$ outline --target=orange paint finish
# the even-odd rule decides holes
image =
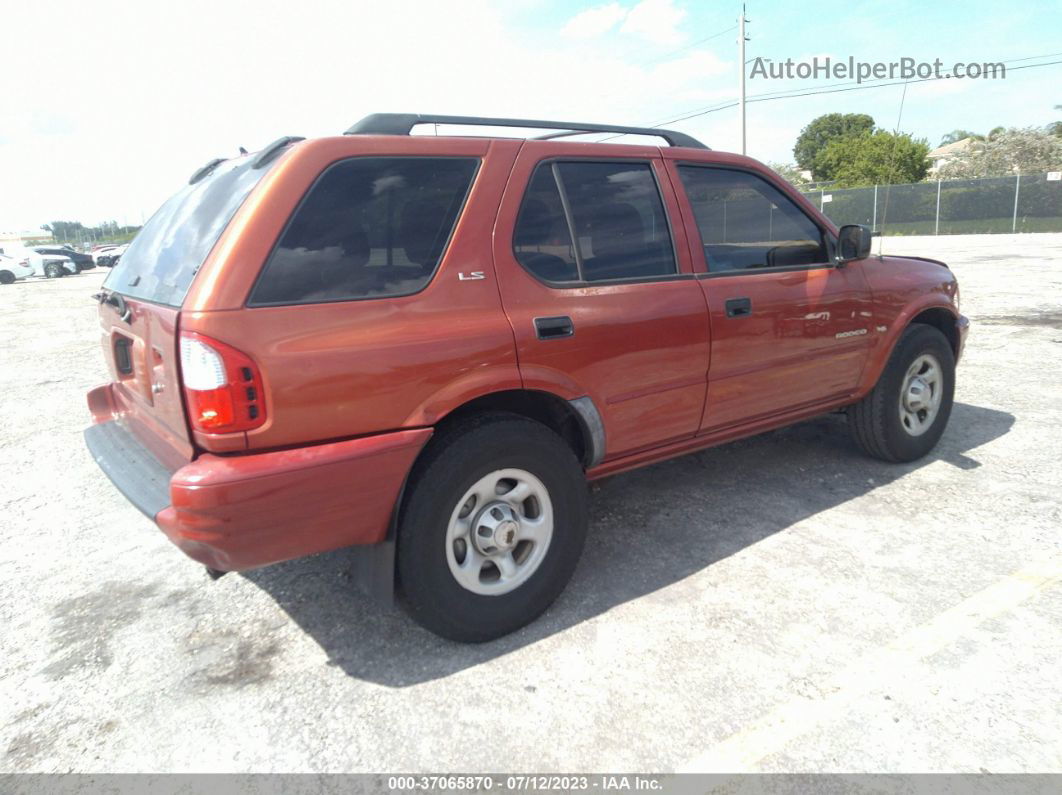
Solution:
[[[201,266],[180,309],[128,299],[126,320],[117,306],[101,304],[102,341],[113,381],[88,394],[94,423],[119,419],[171,474],[168,506],[154,518],[170,538],[191,557],[219,570],[244,569],[349,545],[384,541],[402,486],[437,423],[478,397],[520,389],[545,392],[564,400],[590,397],[604,425],[605,455],[586,475],[595,479],[781,426],[852,403],[873,388],[898,337],[918,312],[946,308],[964,339],[954,277],[945,267],[929,261],[871,257],[844,265],[709,274],[698,228],[677,169],[683,163],[721,165],[756,172],[788,196],[832,237],[838,232],[801,194],[751,158],[704,150],[575,142],[443,137],[354,135],[294,143],[269,166]],[[248,295],[293,212],[325,168],[348,157],[402,155],[477,158],[481,164],[442,260],[426,287],[412,295],[298,305],[249,307]],[[674,243],[678,274],[661,278],[551,287],[519,265],[512,246],[518,213],[533,172],[545,160],[588,160],[647,162],[659,188]],[[260,378],[264,422],[240,433],[210,433],[189,429],[180,378],[178,335],[200,333],[247,356]],[[534,319],[570,317],[574,334],[540,340]],[[745,317],[728,317],[726,301],[747,298],[753,311]]]
[[[517,355],[527,388],[550,390],[568,399],[588,395],[601,413],[606,429],[606,459],[696,434],[706,391],[709,352],[708,323],[705,300],[694,278],[678,203],[656,147],[620,147],[572,142],[526,142],[514,167],[499,212],[494,238],[494,256],[503,303],[516,338]],[[551,288],[531,275],[516,261],[512,243],[520,204],[535,167],[542,161],[603,157],[651,163],[675,236],[679,276],[631,283],[588,284],[576,287]],[[576,332],[567,338],[538,340],[533,319],[545,316],[569,316]]]
[[[269,453],[229,457],[204,455],[175,472],[170,481],[171,504],[155,520],[171,541],[196,561],[222,571],[247,569],[346,546],[378,543],[384,541],[397,497],[413,461],[433,432],[429,429],[419,429]]]
[[[237,436],[196,434],[196,442],[206,450],[263,449],[322,441],[433,423],[462,403],[489,392],[522,387],[510,328],[500,304],[490,249],[481,243],[491,235],[496,209],[519,143],[485,140],[347,136],[300,143],[264,178],[230,225],[193,285],[181,315],[181,330],[199,332],[232,346],[253,358],[263,376],[268,414],[261,427]],[[242,308],[258,274],[284,224],[314,180],[330,164],[347,157],[403,154],[484,157],[479,173],[445,255],[433,279],[420,292],[406,296],[301,305]],[[462,282],[458,272],[482,271],[491,278]]]

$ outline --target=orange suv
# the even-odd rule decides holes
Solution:
[[[967,331],[955,278],[942,262],[869,255],[871,232],[862,226],[836,227],[775,173],[748,157],[714,152],[684,134],[667,130],[511,119],[376,113],[336,138],[282,138],[258,153],[208,163],[145,224],[98,294],[103,348],[113,379],[87,395],[94,422],[84,435],[98,464],[128,499],[215,576],[342,547],[359,546],[359,572],[371,592],[388,596],[396,583],[414,619],[440,635],[469,642],[496,638],[533,620],[557,597],[576,568],[588,522],[585,482],[844,408],[857,444],[879,459],[905,462],[927,454],[943,433],[952,405],[955,367]],[[416,124],[515,126],[554,131],[532,139],[410,135]],[[658,136],[668,147],[570,140],[586,132]]]

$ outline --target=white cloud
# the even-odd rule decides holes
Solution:
[[[621,21],[625,18],[628,12],[617,3],[612,3],[594,7],[581,12],[569,20],[560,31],[561,35],[570,38],[584,39],[600,36],[610,31]]]
[[[672,0],[643,0],[630,10],[619,32],[640,36],[654,43],[668,45],[681,44],[687,37],[678,27],[686,16],[685,10],[677,8],[673,5]]]
[[[106,57],[77,63],[36,57],[33,38],[10,41],[8,56],[25,67],[18,80],[4,81],[4,124],[0,124],[0,228],[33,227],[57,218],[93,223],[103,220],[138,223],[187,180],[189,174],[212,157],[233,155],[241,145],[253,150],[282,135],[335,135],[370,112],[396,111],[575,119],[640,126],[713,101],[704,93],[720,87],[712,57],[693,51],[676,57],[691,68],[666,71],[668,91],[660,91],[662,63],[645,63],[614,48],[588,48],[583,41],[552,36],[543,41],[514,26],[505,9],[492,0],[468,0],[456,14],[451,6],[433,3],[308,0],[299,15],[248,0],[186,0],[177,11],[163,0],[144,0],[142,14],[123,14],[121,0],[98,0],[94,5],[68,6],[64,0],[38,0],[38,4],[55,11],[56,36],[88,41],[107,35],[122,43]],[[30,6],[15,6],[13,26],[30,23]],[[411,8],[416,10],[418,25],[408,25]],[[64,86],[61,100],[47,86]]]

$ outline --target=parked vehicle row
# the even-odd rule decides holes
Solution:
[[[21,246],[6,245],[0,248],[0,253],[5,259],[5,267],[0,274],[0,283],[9,284],[18,279],[33,276],[45,278],[59,278],[66,275],[74,275],[80,272],[80,268],[71,255],[77,252],[49,247],[29,248]],[[9,267],[13,263],[22,267],[16,268]],[[26,268],[30,269],[28,273],[24,273]],[[40,248],[46,249],[43,253]]]
[[[397,584],[414,619],[438,634],[465,642],[493,639],[534,620],[558,596],[577,567],[588,524],[587,482],[833,411],[845,410],[854,442],[869,455],[891,462],[911,462],[932,450],[947,426],[968,322],[960,313],[958,282],[944,263],[923,258],[870,256],[871,231],[863,226],[837,227],[785,180],[752,158],[714,151],[684,134],[667,130],[518,120],[376,114],[351,127],[343,137],[281,139],[257,154],[209,162],[146,223],[96,296],[111,381],[89,392],[88,448],[107,476],[187,554],[217,575],[347,546],[360,547],[358,569],[378,594]],[[410,135],[412,126],[428,122],[566,130],[530,140]],[[668,147],[576,142],[567,137],[585,131],[659,136]]]
[[[41,246],[32,246],[30,249],[41,255],[65,258],[72,260],[79,272],[95,268],[96,264],[91,255],[75,251],[75,250],[68,246],[52,246],[45,245]]]

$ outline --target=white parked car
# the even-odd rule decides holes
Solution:
[[[57,278],[66,275],[73,275],[79,272],[76,264],[71,258],[61,255],[41,254],[36,251],[20,246],[6,246],[0,249],[0,254],[22,261],[27,261],[33,270],[33,275],[46,278]]]
[[[96,263],[101,266],[112,267],[118,262],[121,256],[128,248],[128,244],[125,244],[101,250],[93,254]]]
[[[118,246],[110,245],[100,247],[90,250],[90,255],[95,263],[97,265],[101,266],[105,264],[113,250]]]
[[[10,284],[17,280],[26,278],[30,276],[34,275],[34,270],[27,259],[20,259],[2,254],[0,254],[0,284]]]

